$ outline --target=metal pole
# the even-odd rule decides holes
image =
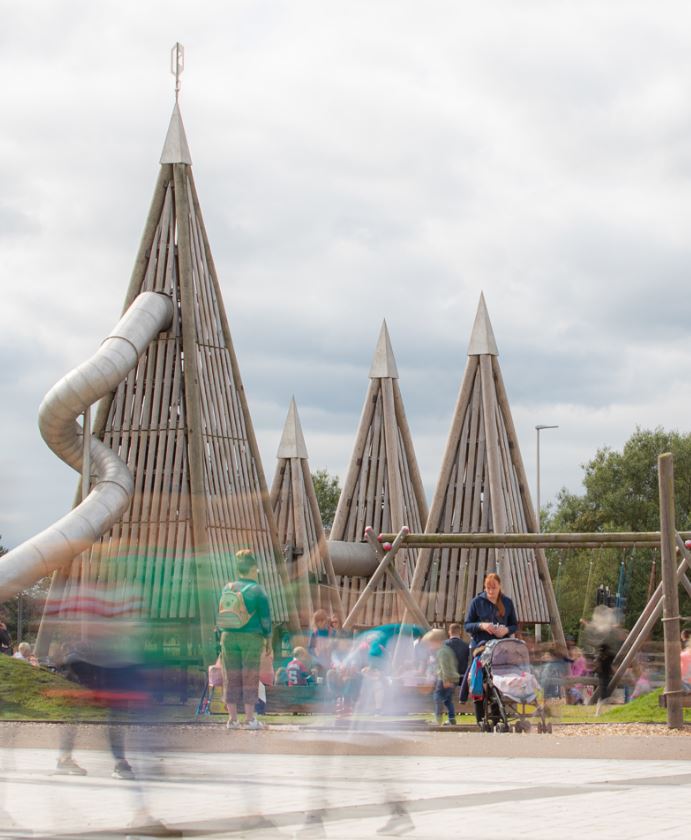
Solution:
[[[541,518],[540,495],[540,432],[545,429],[550,429],[559,428],[559,425],[545,425],[541,424],[535,426],[536,432],[536,511],[537,532],[541,534]]]
[[[658,456],[658,465],[661,535],[661,559],[663,598],[663,618],[665,669],[665,696],[667,708],[668,728],[679,729],[683,728],[683,711],[682,700],[680,623],[678,589],[675,564],[675,510],[673,457],[669,452]]]

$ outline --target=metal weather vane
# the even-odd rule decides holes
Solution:
[[[171,72],[175,77],[175,101],[178,102],[179,94],[181,87],[181,82],[180,77],[184,69],[184,46],[177,41],[171,50]]]

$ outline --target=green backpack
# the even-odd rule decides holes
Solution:
[[[235,589],[235,583],[229,583],[224,587],[220,599],[216,623],[219,630],[236,630],[245,626],[250,620],[253,614],[248,611],[245,603],[244,594],[254,584],[248,583],[240,589]]]

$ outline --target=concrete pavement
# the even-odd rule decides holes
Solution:
[[[674,840],[688,837],[691,830],[691,760],[651,758],[626,759],[468,755],[424,755],[415,746],[418,736],[356,732],[335,738],[330,733],[310,733],[312,755],[296,744],[295,753],[271,751],[272,733],[230,733],[215,727],[218,751],[163,749],[152,744],[128,757],[142,779],[136,783],[111,779],[112,759],[105,750],[77,749],[74,756],[90,773],[83,777],[52,776],[56,750],[33,746],[0,748],[0,805],[10,817],[0,817],[0,836],[20,836],[9,825],[10,819],[39,836],[91,837],[121,833],[142,806],[187,836],[218,838],[299,837],[306,812],[322,818],[326,838],[373,838],[391,813],[391,803],[403,803],[415,824],[407,838],[446,838],[502,836],[502,840],[599,837],[628,839],[658,837]],[[480,750],[500,742],[492,736],[450,737],[443,744],[474,743]],[[247,828],[258,814],[270,819],[276,828],[271,831]],[[525,746],[530,736],[516,736]],[[505,753],[511,742],[502,740]]]

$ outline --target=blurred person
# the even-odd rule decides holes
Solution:
[[[221,633],[221,655],[223,670],[224,698],[228,714],[227,729],[239,729],[238,706],[244,705],[246,729],[260,729],[264,727],[255,716],[255,707],[258,699],[260,662],[262,650],[271,651],[271,621],[269,601],[266,591],[257,581],[258,575],[257,559],[249,549],[236,552],[238,579],[224,586],[219,609],[218,622]]]
[[[293,659],[285,666],[287,686],[303,686],[313,684],[314,679],[309,668],[310,657],[307,651],[304,647],[297,646],[293,651]]]
[[[544,699],[562,699],[564,680],[569,676],[572,663],[567,651],[561,645],[555,644],[548,647],[544,656],[541,677],[541,682]]]
[[[593,611],[591,620],[586,623],[584,630],[584,639],[592,652],[594,660],[593,671],[598,676],[598,699],[596,711],[596,715],[600,714],[601,706],[610,699],[610,684],[613,671],[613,662],[624,640],[625,632],[620,626],[617,611],[613,608],[600,604]]]
[[[483,649],[485,643],[497,638],[504,638],[514,634],[518,627],[518,621],[514,605],[511,599],[502,593],[500,577],[494,572],[486,574],[483,583],[483,591],[472,600],[469,606],[464,626],[471,639],[469,647],[470,661],[462,680],[460,696],[461,703],[468,700],[468,680],[473,658]],[[484,704],[482,700],[474,700],[477,723],[484,719]]]
[[[142,617],[143,599],[139,588],[123,584],[82,586],[76,594],[64,600],[59,596],[46,604],[47,621],[53,616],[61,617],[63,623],[70,614],[74,615],[74,640],[61,646],[62,663],[59,672],[80,687],[71,693],[75,704],[74,723],[61,727],[59,753],[55,775],[87,776],[87,771],[74,760],[73,755],[78,723],[86,710],[94,706],[107,709],[107,736],[114,763],[112,778],[132,782],[130,789],[134,802],[135,814],[127,827],[132,835],[173,837],[181,834],[150,815],[147,805],[143,785],[127,759],[125,737],[127,732],[135,738],[142,762],[150,765],[146,775],[156,775],[160,770],[160,765],[151,759],[161,744],[153,744],[150,724],[152,719],[151,695],[143,688],[144,641],[150,637],[150,629]]]
[[[587,661],[581,650],[573,641],[568,642],[570,663],[569,676],[573,679],[587,676],[589,672]],[[585,686],[579,682],[569,686],[566,695],[566,699],[569,704],[574,705],[583,705],[585,702]]]
[[[21,642],[17,647],[17,651],[13,654],[13,658],[24,661],[34,666],[38,666],[38,661],[33,654],[32,649],[30,644],[26,642]]]
[[[443,643],[452,649],[456,657],[457,669],[459,673],[459,686],[461,682],[462,676],[467,670],[469,658],[469,645],[461,636],[462,629],[460,624],[456,623],[451,623],[448,630],[449,638]]]
[[[681,656],[680,660],[681,664],[681,677],[683,686],[686,691],[691,691],[691,632],[685,630],[686,636],[684,640],[684,646],[681,652]],[[682,633],[682,638],[685,636]]]
[[[329,635],[335,638],[339,639],[343,638],[350,639],[353,637],[352,631],[344,628],[340,616],[335,613],[331,615],[329,622]]]
[[[312,631],[308,642],[308,646],[307,650],[312,658],[314,667],[316,668],[320,677],[324,677],[331,666],[332,636],[330,630],[330,619],[325,609],[319,609],[313,614],[312,621]]]
[[[646,669],[644,665],[638,660],[632,667],[633,680],[634,684],[630,699],[634,700],[648,693],[652,690],[652,684]]]
[[[0,620],[0,655],[5,655],[12,656],[12,641],[11,636],[4,621]]]
[[[446,707],[448,715],[448,725],[456,726],[455,708],[453,698],[454,691],[460,680],[456,657],[452,648],[445,644],[447,637],[446,631],[440,628],[436,628],[427,632],[423,637],[421,642],[435,655],[437,666],[437,675],[433,695],[436,724],[440,726],[443,722],[443,707]]]

